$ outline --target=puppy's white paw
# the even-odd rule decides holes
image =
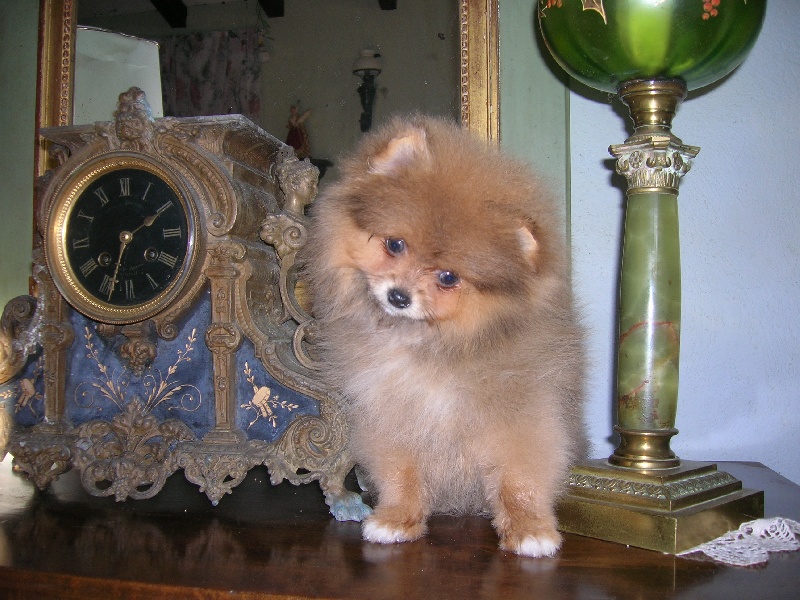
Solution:
[[[414,535],[406,529],[390,526],[380,522],[376,519],[371,519],[367,518],[362,524],[362,535],[365,540],[376,543],[385,544],[391,544],[410,541],[420,536]]]
[[[546,538],[539,538],[532,536],[526,536],[517,544],[509,549],[518,554],[534,558],[545,557],[552,557],[557,553],[560,547],[560,542],[558,541]]]

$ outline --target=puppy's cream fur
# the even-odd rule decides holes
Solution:
[[[503,549],[530,556],[551,556],[561,547],[554,509],[570,464],[584,449],[581,407],[583,376],[582,334],[575,315],[567,275],[563,232],[553,205],[528,170],[445,120],[416,117],[396,120],[364,138],[356,152],[341,166],[341,181],[330,186],[313,207],[312,226],[303,261],[322,335],[319,346],[325,378],[343,392],[349,424],[351,452],[366,472],[371,490],[377,493],[376,511],[363,524],[363,536],[372,542],[391,543],[416,539],[425,533],[427,517],[434,513],[477,513],[491,515]]]

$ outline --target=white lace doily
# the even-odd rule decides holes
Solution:
[[[700,553],[728,565],[746,567],[766,563],[769,559],[769,552],[782,552],[800,550],[800,523],[789,519],[778,517],[767,519],[760,519],[744,523],[736,530],[679,554],[680,557]]]

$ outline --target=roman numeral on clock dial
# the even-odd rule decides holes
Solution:
[[[131,186],[131,181],[129,177],[123,177],[119,179],[120,187],[120,197],[126,197],[130,196]]]
[[[99,265],[93,259],[89,259],[80,266],[79,268],[84,277],[88,277]]]
[[[162,263],[170,267],[170,268],[174,268],[177,262],[177,257],[169,254],[162,251],[160,252],[157,260]]]
[[[107,204],[110,200],[107,194],[103,188],[99,187],[93,192],[100,200],[103,206]]]
[[[99,290],[102,294],[108,294],[111,290],[112,283],[114,280],[109,276],[104,274],[100,285]]]

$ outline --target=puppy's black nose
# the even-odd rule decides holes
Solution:
[[[411,299],[408,294],[396,288],[391,288],[387,294],[387,298],[390,304],[396,308],[401,309],[408,308],[411,304]]]

